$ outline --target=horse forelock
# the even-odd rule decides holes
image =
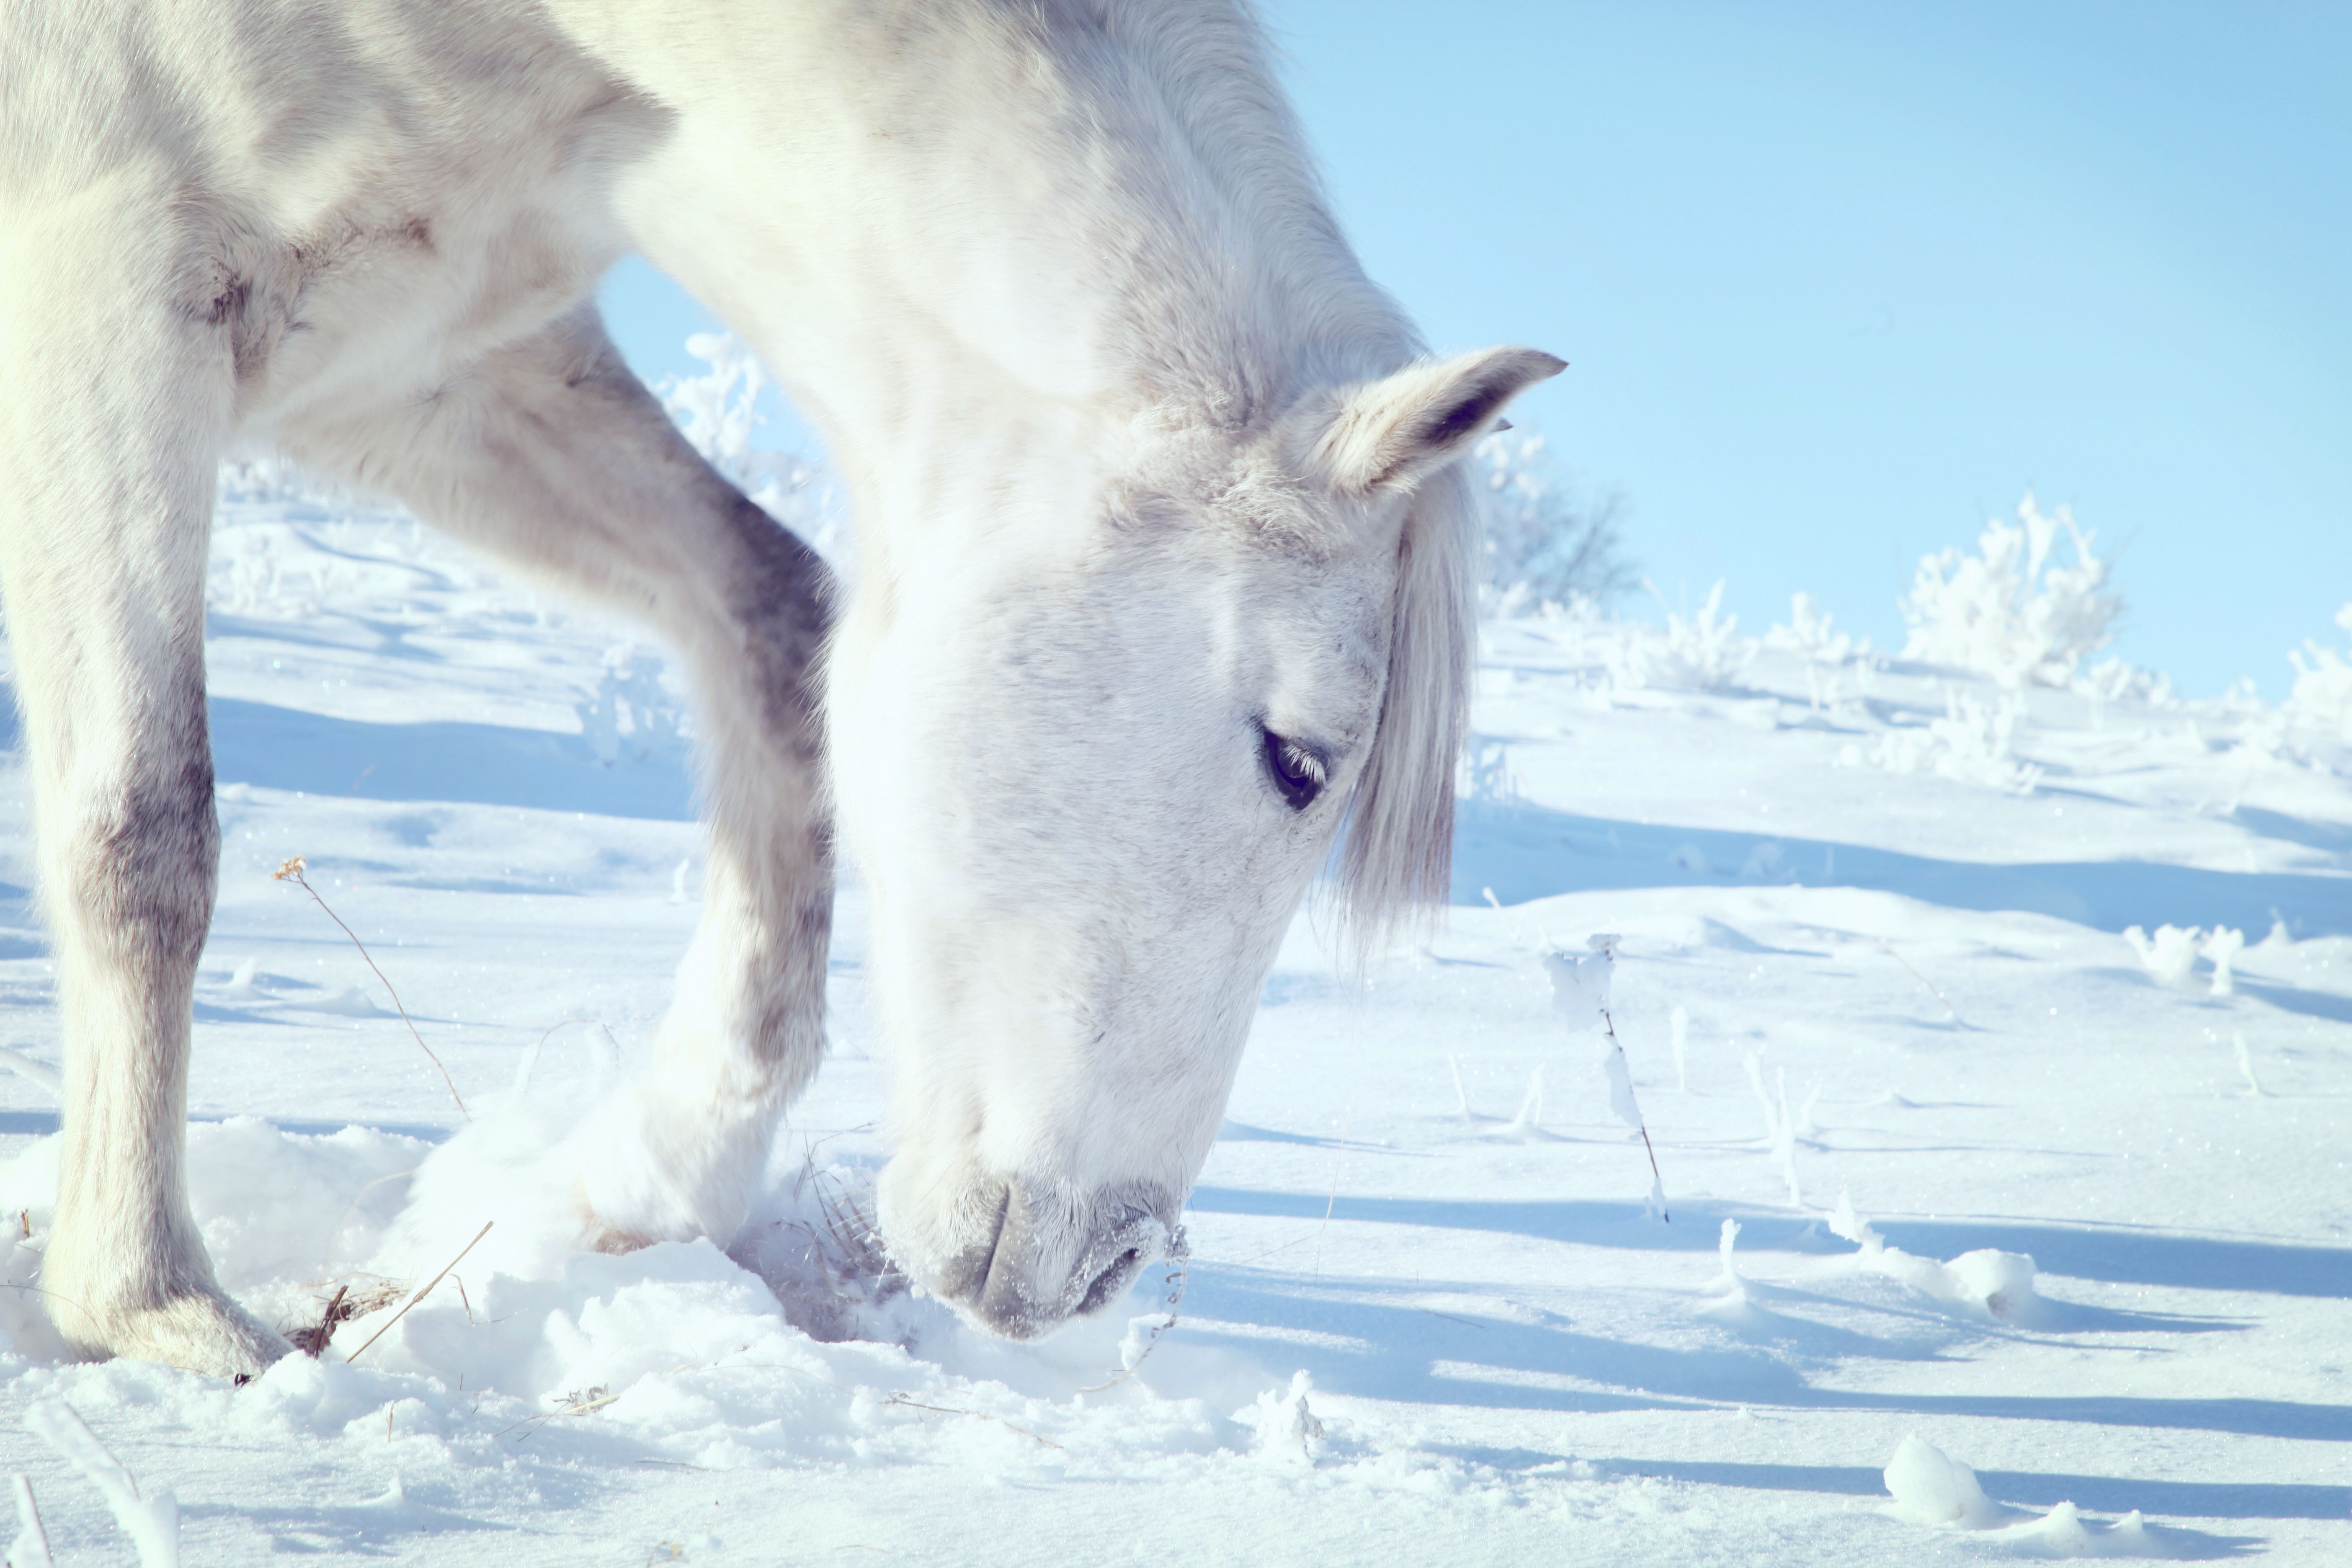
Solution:
[[[1369,758],[1356,785],[1337,856],[1340,945],[1359,966],[1367,963],[1400,936],[1428,931],[1449,899],[1456,768],[1467,729],[1475,658],[1475,509],[1467,475],[1457,463],[1428,476],[1415,493],[1398,545],[1398,574],[1385,693]]]

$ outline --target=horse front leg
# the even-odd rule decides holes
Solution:
[[[54,949],[64,1032],[64,1106],[57,1205],[38,1280],[46,1306],[67,1340],[87,1354],[144,1357],[220,1376],[252,1373],[286,1352],[286,1343],[222,1294],[189,1208],[184,1151],[194,979],[214,907],[219,839],[204,692],[204,581],[216,451],[234,389],[230,335],[239,295],[225,278],[184,292],[206,269],[168,251],[181,227],[154,220],[153,209],[0,215],[0,268],[11,294],[0,306],[0,567],[35,801],[39,888]]]
[[[709,836],[701,917],[654,1044],[653,1071],[600,1105],[558,1152],[577,1196],[582,1242],[608,1250],[704,1235],[725,1244],[739,1227],[783,1109],[814,1072],[820,1058],[834,879],[818,703],[830,583],[821,560],[703,463],[616,355],[593,310],[583,306],[530,340],[491,356],[428,399],[314,418],[280,435],[295,456],[399,497],[425,520],[574,595],[636,616],[688,658],[696,692],[701,784]],[[451,1223],[478,1209],[455,1161],[419,1175],[418,1213],[451,1208]]]

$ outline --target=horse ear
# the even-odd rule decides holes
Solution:
[[[1523,347],[1504,347],[1439,360],[1425,360],[1346,394],[1338,413],[1312,447],[1312,463],[1335,488],[1359,495],[1411,484],[1430,469],[1448,462],[1496,426],[1502,407],[1526,387],[1560,373],[1567,363],[1551,354]]]

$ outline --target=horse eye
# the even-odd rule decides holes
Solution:
[[[1264,758],[1269,778],[1286,804],[1295,810],[1303,811],[1318,797],[1327,783],[1325,763],[1312,752],[1298,743],[1262,728]]]

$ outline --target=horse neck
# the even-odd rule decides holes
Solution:
[[[670,135],[617,179],[620,216],[640,247],[744,333],[790,386],[850,481],[866,539],[973,510],[1054,511],[1111,464],[1143,417],[1245,428],[1311,380],[1384,374],[1412,353],[1410,331],[1360,271],[1323,205],[1249,22],[1226,4],[1149,0],[1035,10],[956,0],[893,12],[864,4],[624,8],[603,0],[572,0],[565,20],[589,47],[676,115]]]

